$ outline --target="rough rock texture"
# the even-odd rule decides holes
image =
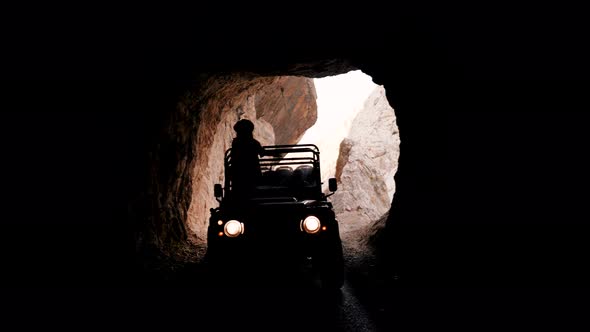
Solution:
[[[315,101],[317,97],[313,82],[310,78],[300,77],[285,76],[278,78],[273,84],[266,87],[257,93],[255,99],[256,117],[264,120],[271,124],[273,128],[283,128],[289,130],[284,130],[276,131],[275,143],[280,145],[285,144],[296,144],[301,138],[307,129],[311,127],[317,120],[317,105]],[[288,128],[285,124],[289,124]]]
[[[236,108],[248,94],[272,82],[273,78],[256,78],[245,74],[235,75],[203,77],[197,90],[186,93],[176,105],[176,112],[171,113],[171,117],[165,120],[165,127],[160,133],[160,142],[150,154],[153,161],[149,176],[151,183],[146,198],[151,210],[147,230],[141,233],[155,236],[141,239],[148,247],[155,244],[164,255],[184,259],[191,259],[202,254],[203,250],[202,246],[196,250],[193,244],[199,244],[198,237],[188,226],[189,212],[193,200],[192,189],[211,177],[205,172],[197,172],[199,176],[194,176],[196,169],[204,169],[209,161],[209,153],[200,153],[199,146],[212,146],[214,142],[214,132],[222,117],[223,110]],[[214,97],[221,95],[225,98],[219,99]]]
[[[341,223],[341,233],[344,241],[351,245],[361,234],[361,230],[380,218],[390,209],[392,200],[395,190],[394,176],[397,169],[400,139],[394,112],[387,100],[384,88],[380,86],[376,88],[366,101],[364,107],[354,119],[349,136],[342,141],[336,169],[336,177],[339,183],[339,189],[331,199],[338,217]]]
[[[296,143],[306,130],[314,124],[317,118],[316,94],[312,79],[291,76],[281,77],[252,79],[242,78],[235,78],[230,82],[225,82],[225,86],[210,93],[200,105],[201,109],[199,114],[200,124],[196,139],[197,156],[193,171],[192,198],[188,212],[188,225],[191,235],[195,235],[196,244],[204,244],[206,240],[206,230],[209,214],[209,209],[219,206],[213,195],[213,184],[223,182],[224,170],[223,163],[225,151],[230,147],[235,134],[232,126],[240,119],[248,119],[254,122],[255,128],[254,136],[263,145]],[[189,95],[181,105],[190,108],[192,99]]]

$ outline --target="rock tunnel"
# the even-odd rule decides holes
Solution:
[[[282,77],[313,78],[337,75],[360,69],[386,90],[388,103],[395,108],[398,125],[407,132],[401,148],[404,152],[396,178],[396,201],[423,201],[431,190],[442,190],[439,166],[444,157],[444,145],[429,145],[427,137],[444,137],[443,115],[434,110],[444,96],[430,78],[440,78],[445,69],[433,55],[436,51],[433,45],[402,32],[404,23],[400,22],[362,37],[355,33],[334,36],[320,43],[313,41],[305,48],[294,47],[303,35],[301,30],[285,29],[282,41],[253,47],[244,39],[228,44],[213,34],[201,35],[199,42],[184,44],[196,27],[178,31],[171,39],[159,40],[131,49],[121,49],[121,58],[107,58],[84,71],[66,70],[73,62],[64,62],[67,58],[49,58],[37,63],[31,62],[22,72],[6,72],[7,78],[29,74],[33,77],[60,77],[65,80],[49,85],[36,80],[12,82],[5,90],[9,124],[25,124],[30,119],[38,119],[31,129],[40,139],[21,140],[23,144],[37,145],[38,157],[45,161],[46,177],[33,170],[28,173],[39,175],[21,178],[31,184],[13,183],[20,190],[34,185],[40,189],[39,211],[43,211],[56,223],[48,223],[45,213],[29,213],[25,221],[9,223],[9,233],[30,235],[35,246],[22,248],[24,253],[42,255],[43,268],[64,272],[48,277],[48,282],[75,282],[86,278],[105,282],[123,279],[130,282],[147,274],[168,270],[172,271],[199,256],[198,231],[190,229],[192,209],[202,213],[204,207],[192,206],[194,187],[203,181],[206,195],[214,176],[200,173],[202,167],[218,161],[199,151],[199,146],[218,145],[211,133],[221,124],[224,112],[245,101],[240,112],[249,113],[248,105],[266,102],[246,97],[253,91],[267,87],[267,98],[278,92],[271,85]],[[15,258],[6,258],[19,266],[11,280],[30,280],[34,274],[23,272],[37,269]],[[158,62],[156,58],[173,49],[172,45],[183,45],[174,52],[174,61]],[[392,51],[386,37],[396,30],[396,47],[407,51]],[[18,236],[2,244],[9,248],[22,246]],[[262,116],[268,124],[288,114],[270,114]],[[3,131],[9,138],[22,132],[14,125]],[[16,199],[12,204],[16,210],[28,210],[24,201]],[[51,192],[60,192],[70,210],[63,214],[64,202]],[[293,140],[301,132],[292,132],[290,137],[275,137],[280,141]],[[59,156],[59,162],[47,162],[52,156]],[[403,203],[404,209],[412,210],[411,203]],[[73,274],[71,261],[79,262]],[[65,69],[58,74],[53,72],[57,67]],[[39,232],[28,232],[30,225]],[[276,108],[268,101],[269,111]],[[401,224],[405,217],[394,218]],[[10,172],[27,170],[19,167]],[[28,94],[38,90],[34,98]]]
[[[299,63],[295,68],[269,72],[233,72],[226,75],[202,75],[197,82],[176,91],[176,102],[171,98],[166,123],[161,133],[160,140],[149,154],[152,158],[147,186],[131,207],[132,215],[139,219],[133,223],[142,227],[136,230],[137,250],[151,253],[140,255],[154,260],[153,264],[161,268],[160,264],[180,265],[197,261],[202,258],[206,249],[205,238],[209,208],[216,206],[212,184],[222,182],[223,170],[223,152],[228,148],[234,133],[232,127],[239,118],[252,119],[256,125],[255,135],[263,144],[295,144],[316,120],[315,90],[311,78],[341,74],[363,67],[341,59],[332,59],[313,63]],[[419,146],[423,153],[413,156],[410,149],[407,159],[401,159],[400,164],[407,160],[407,174],[412,171],[412,158],[433,160],[426,166],[419,160],[413,161],[420,166],[421,178],[415,178],[411,186],[424,186],[420,179],[426,176],[436,181],[427,183],[432,191],[444,191],[444,182],[437,179],[436,174],[444,157],[439,149],[428,146]],[[443,128],[432,109],[416,103],[425,113],[414,114],[422,119],[414,141],[410,135],[410,142],[420,143],[421,138],[419,132],[428,131],[429,135],[442,136]],[[374,229],[363,230],[365,243],[376,242],[384,236],[387,217],[390,213],[370,217]],[[347,199],[336,194],[336,207],[349,219],[355,218],[349,208],[337,202]],[[345,145],[341,147],[342,159],[352,158],[350,154],[351,146]],[[397,163],[389,170],[384,170],[390,182],[397,169]],[[390,152],[397,156],[397,146],[388,145],[382,153]],[[366,195],[367,201],[381,200],[374,191]],[[412,117],[403,115],[402,103],[401,116],[397,114],[403,131],[403,119]],[[396,86],[386,81],[375,81],[389,87],[396,91]],[[391,104],[400,103],[391,97],[389,90],[385,90]],[[142,211],[148,205],[150,211],[159,211],[156,215]],[[399,196],[403,197],[404,179],[397,179],[403,189]],[[391,198],[385,198],[385,208],[391,204]],[[387,104],[386,96],[382,91],[381,102]],[[336,175],[343,176],[341,166]],[[364,130],[377,130],[377,128],[365,128]],[[360,178],[353,181],[366,182]],[[408,84],[403,89],[413,88]],[[376,95],[375,104],[380,99]]]
[[[231,140],[235,135],[232,126],[238,119],[251,119],[255,125],[254,137],[264,145],[274,145],[297,144],[308,130],[315,126],[318,115],[317,94],[313,79],[295,76],[277,76],[255,79],[234,78],[238,83],[231,81],[219,86],[219,90],[210,92],[211,97],[195,109],[194,99],[203,98],[190,93],[179,104],[179,108],[188,109],[205,126],[196,130],[196,159],[191,179],[192,187],[191,201],[183,225],[189,242],[196,247],[194,255],[198,259],[202,258],[206,247],[206,230],[208,225],[209,209],[219,206],[213,195],[212,183],[223,183],[224,172],[223,154],[231,145]],[[329,173],[341,182],[340,189],[332,199],[347,247],[361,247],[355,243],[365,241],[370,231],[365,227],[380,219],[390,207],[395,185],[393,178],[397,165],[399,138],[393,109],[387,104],[384,88],[372,85],[372,93],[363,97],[355,118],[348,119],[352,130],[341,129],[346,141],[342,142],[329,138],[338,144],[327,145],[331,150],[321,150],[321,157],[327,161],[322,167],[322,180],[326,181]],[[369,77],[360,72],[339,78],[340,86],[347,80]],[[339,123],[338,117],[343,115],[341,110],[331,118],[323,119],[323,123]],[[306,143],[319,144],[328,139],[321,136]],[[338,99],[347,100],[341,91]],[[321,83],[323,88],[329,83]]]
[[[212,183],[218,180],[219,174],[207,174],[204,169],[219,168],[220,158],[215,158],[199,149],[203,146],[223,150],[223,143],[211,133],[225,130],[226,136],[233,133],[226,127],[230,117],[248,113],[257,106],[264,105],[266,101],[251,97],[254,91],[266,90],[266,97],[272,97],[277,91],[272,89],[278,77],[316,78],[341,74],[354,70],[361,70],[372,77],[375,83],[384,86],[388,103],[396,110],[397,122],[403,135],[401,147],[402,152],[396,177],[396,200],[401,207],[389,214],[396,223],[394,227],[415,228],[406,232],[390,232],[385,230],[374,237],[375,243],[383,244],[383,252],[394,251],[389,244],[396,243],[401,247],[418,241],[410,240],[421,222],[428,224],[442,203],[436,195],[445,191],[444,173],[445,147],[443,140],[445,136],[444,113],[437,111],[447,96],[439,87],[446,69],[441,63],[443,59],[432,56],[438,52],[427,38],[410,38],[409,34],[420,34],[420,27],[399,22],[361,37],[355,33],[333,36],[323,45],[300,49],[291,45],[301,34],[297,31],[285,30],[293,38],[272,46],[254,48],[255,52],[233,52],[248,44],[226,45],[212,37],[206,41],[212,43],[211,53],[199,54],[198,62],[192,62],[187,54],[182,58],[193,67],[175,69],[183,72],[183,79],[155,94],[161,109],[149,108],[155,115],[147,120],[151,126],[152,145],[144,148],[149,161],[137,167],[145,169],[148,164],[144,179],[136,180],[143,185],[132,188],[131,223],[134,227],[138,256],[148,260],[156,256],[176,262],[195,260],[195,252],[202,252],[203,248],[195,248],[194,243],[202,243],[203,231],[198,224],[208,212],[205,202],[212,202]],[[267,101],[269,112],[260,116],[267,124],[285,115],[271,113],[277,108]],[[281,142],[292,142],[303,132],[299,129],[288,137],[276,137]],[[392,31],[400,31],[399,38],[385,43],[385,35]],[[404,234],[404,242],[392,241],[388,237]],[[422,204],[432,204],[432,209],[421,209]],[[344,35],[358,38],[358,43],[352,42]],[[407,36],[404,29],[413,29]]]
[[[447,326],[455,330],[494,329],[553,326],[556,331],[587,324],[589,228],[588,82],[570,80],[589,77],[588,53],[584,48],[586,17],[575,19],[561,14],[557,6],[516,7],[410,3],[381,4],[365,3],[308,6],[300,2],[256,8],[254,4],[207,6],[199,1],[200,9],[168,14],[162,7],[135,6],[125,13],[121,4],[102,12],[98,6],[72,15],[76,8],[50,4],[55,14],[30,5],[17,16],[8,8],[4,20],[0,109],[1,198],[0,284],[3,306],[2,320],[9,325],[78,330],[92,323],[103,327],[126,326],[136,329],[207,328],[207,320],[217,329],[249,329],[239,318],[229,325],[225,307],[241,305],[253,329],[285,330],[432,330]],[[376,252],[375,265],[366,278],[354,279],[343,291],[345,301],[352,293],[365,305],[338,302],[307,292],[267,292],[264,308],[250,305],[263,293],[243,291],[241,300],[207,293],[207,284],[199,284],[199,231],[191,226],[204,208],[194,205],[196,187],[203,186],[205,196],[216,175],[202,172],[218,161],[202,152],[202,147],[223,145],[211,135],[233,111],[246,115],[262,101],[246,97],[255,89],[274,96],[272,85],[286,76],[302,80],[340,74],[359,69],[385,88],[387,101],[394,109],[401,137],[395,196],[380,229],[367,239]],[[270,124],[284,114],[263,113],[260,117]],[[294,316],[294,312],[314,315],[318,324]],[[381,329],[371,329],[363,320],[374,320]]]
[[[2,164],[8,175],[7,188],[12,188],[7,203],[11,212],[4,229],[10,236],[1,244],[4,261],[14,267],[4,278],[24,283],[52,283],[117,282],[121,280],[134,284],[148,274],[165,274],[196,260],[198,233],[190,229],[192,209],[194,189],[202,181],[214,180],[214,175],[195,176],[203,166],[217,161],[200,152],[198,147],[219,144],[209,133],[222,123],[223,112],[244,101],[255,104],[258,100],[246,98],[253,89],[261,89],[279,77],[317,78],[361,70],[385,88],[388,103],[394,108],[401,136],[399,166],[395,176],[396,192],[383,229],[372,237],[382,270],[406,280],[469,282],[536,278],[544,268],[546,257],[551,257],[550,265],[564,268],[583,279],[568,253],[585,251],[576,242],[563,240],[573,233],[562,227],[562,249],[546,247],[541,239],[549,237],[560,213],[555,195],[530,194],[530,188],[538,188],[544,169],[513,150],[510,165],[531,165],[529,173],[521,166],[518,181],[500,157],[488,161],[486,151],[501,156],[523,137],[518,128],[529,128],[530,118],[520,110],[563,109],[562,102],[574,88],[515,83],[473,81],[479,75],[507,74],[505,66],[482,66],[475,55],[485,47],[466,50],[456,30],[435,28],[445,19],[431,13],[416,16],[416,8],[390,12],[366,8],[366,15],[374,18],[371,25],[347,24],[356,20],[347,13],[329,14],[321,27],[272,23],[262,17],[225,17],[231,35],[211,28],[209,20],[193,20],[186,26],[168,29],[169,35],[147,28],[129,43],[126,34],[112,33],[106,38],[88,38],[75,45],[66,35],[55,34],[54,53],[24,48],[26,56],[12,56],[4,73],[3,102],[7,111],[2,140],[15,161]],[[564,145],[584,141],[574,136],[582,131],[566,131],[569,117],[534,117],[536,128],[561,128]],[[537,236],[528,236],[527,213],[553,221],[534,227]],[[46,45],[43,32],[29,36],[30,45]],[[517,222],[508,221],[507,205],[521,211]],[[40,271],[55,271],[38,280],[34,277]],[[511,189],[513,182],[521,185],[521,196]],[[540,201],[551,213],[535,211]],[[281,37],[260,37],[270,29]],[[29,264],[23,257],[36,257],[39,264]],[[275,114],[261,116],[271,124]],[[291,24],[305,15],[293,14]],[[516,273],[504,274],[502,267],[507,267]],[[33,62],[32,54],[46,54]],[[549,255],[556,250],[564,255]],[[564,150],[555,149],[565,158]]]

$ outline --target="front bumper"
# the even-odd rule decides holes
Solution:
[[[298,260],[303,258],[312,257],[321,251],[324,244],[329,238],[328,234],[320,232],[316,234],[307,234],[297,229],[293,234],[287,234],[279,232],[268,232],[263,234],[251,229],[250,230],[246,224],[244,234],[234,238],[230,238],[224,235],[219,236],[220,232],[216,230],[212,231],[209,238],[208,248],[208,252],[215,254],[217,259],[222,259],[225,261],[241,261],[248,260],[277,261]]]

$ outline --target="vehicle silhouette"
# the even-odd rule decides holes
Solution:
[[[220,203],[219,207],[212,209],[208,229],[208,237],[207,262],[223,276],[231,278],[241,278],[235,275],[249,270],[262,268],[271,271],[286,267],[302,268],[316,276],[322,288],[340,288],[343,283],[343,254],[338,224],[331,203],[326,199],[337,190],[336,178],[329,179],[330,194],[323,194],[320,173],[319,149],[315,145],[304,144],[300,145],[276,145],[263,147],[265,156],[260,158],[261,175],[248,198],[235,191],[232,175],[240,172],[232,168],[232,148],[225,152],[225,179],[223,188],[220,183],[214,186],[215,196]]]

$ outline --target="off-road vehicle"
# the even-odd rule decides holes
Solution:
[[[232,192],[232,182],[231,175],[232,159],[231,148],[225,152],[225,173],[224,186],[215,183],[214,195],[220,203],[220,207],[212,209],[208,229],[208,238],[207,261],[214,267],[230,267],[248,262],[246,269],[251,268],[253,262],[257,262],[271,269],[278,265],[291,264],[295,266],[306,266],[323,288],[340,288],[343,283],[343,254],[338,224],[331,203],[327,199],[337,188],[336,178],[329,178],[329,195],[322,192],[319,152],[318,146],[310,144],[299,145],[277,145],[264,147],[264,156],[259,159],[262,174],[253,191],[247,198],[239,197]]]

